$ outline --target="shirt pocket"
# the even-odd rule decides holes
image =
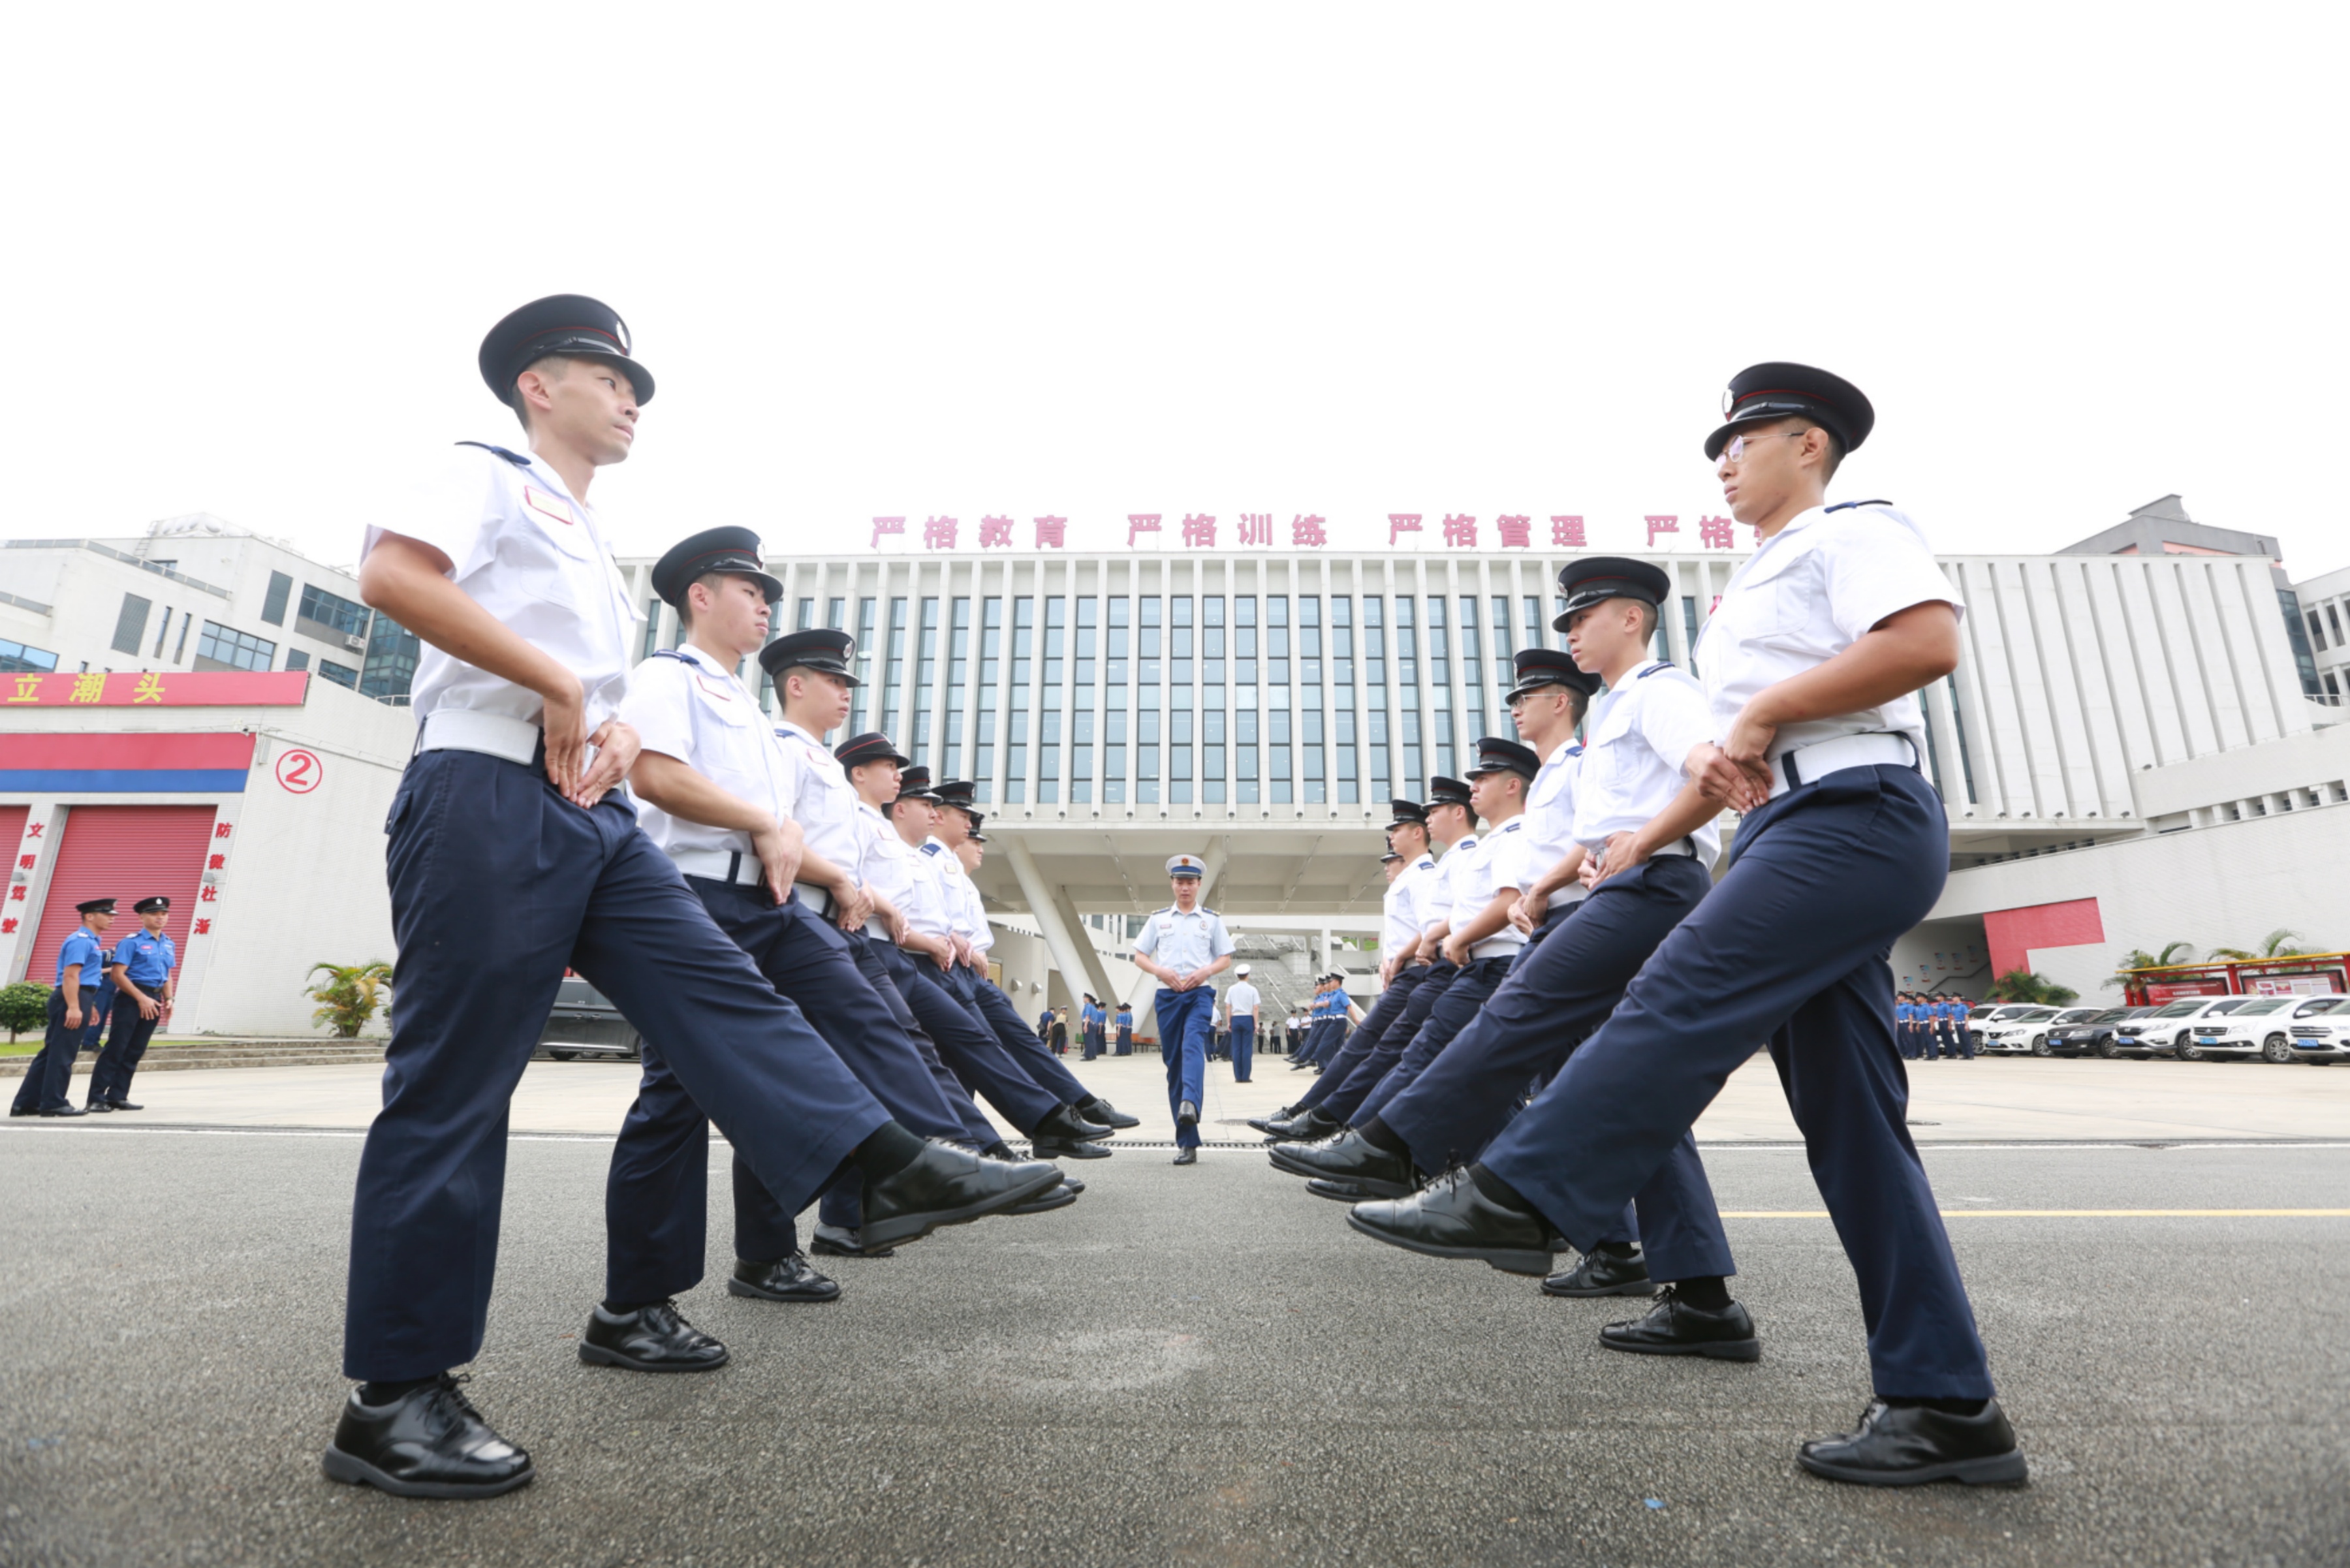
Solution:
[[[1764,571],[1743,581],[1725,597],[1714,617],[1738,642],[1772,642],[1788,639],[1802,632],[1820,595],[1821,566],[1816,550],[1803,550],[1765,565]]]

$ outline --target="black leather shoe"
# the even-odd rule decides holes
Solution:
[[[826,1303],[838,1299],[842,1291],[838,1283],[815,1269],[804,1253],[795,1252],[766,1262],[738,1259],[725,1287],[733,1295],[787,1303]]]
[[[1179,1127],[1197,1127],[1200,1117],[1198,1107],[1191,1101],[1181,1101],[1179,1106],[1176,1120]]]
[[[1198,1152],[1195,1147],[1182,1147],[1174,1157],[1171,1163],[1177,1166],[1190,1166],[1197,1163]]]
[[[1062,1188],[1074,1194],[1080,1195],[1087,1189],[1087,1185],[1081,1179],[1066,1175],[1062,1179]]]
[[[1277,1142],[1318,1142],[1333,1137],[1345,1129],[1344,1123],[1322,1115],[1318,1106],[1289,1120],[1274,1122],[1265,1130],[1269,1137]]]
[[[1097,1141],[1110,1137],[1116,1129],[1094,1123],[1078,1115],[1071,1106],[1061,1106],[1056,1107],[1038,1123],[1031,1137],[1042,1137],[1057,1141]]]
[[[1361,1189],[1367,1199],[1402,1198],[1418,1189],[1423,1179],[1409,1158],[1389,1153],[1370,1143],[1357,1131],[1349,1129],[1330,1142],[1318,1144],[1278,1144],[1268,1154],[1271,1164],[1289,1174],[1348,1182]]]
[[[1140,1119],[1118,1111],[1106,1099],[1097,1096],[1076,1103],[1076,1109],[1086,1120],[1115,1129],[1131,1128],[1140,1125]]]
[[[1465,1169],[1455,1169],[1406,1198],[1357,1204],[1347,1216],[1350,1226],[1378,1241],[1431,1256],[1482,1261],[1500,1271],[1539,1276],[1551,1272],[1554,1254],[1565,1245],[1543,1217],[1503,1207],[1486,1197]]]
[[[1078,1193],[1071,1189],[1066,1181],[1048,1189],[1039,1196],[1014,1206],[1003,1211],[1010,1215],[1025,1215],[1045,1212],[1066,1207],[1075,1202]]]
[[[673,1301],[666,1301],[621,1314],[611,1314],[599,1304],[593,1311],[578,1345],[577,1356],[583,1364],[613,1366],[643,1372],[681,1373],[712,1371],[726,1365],[730,1355],[721,1342],[694,1329],[677,1311]]]
[[[1035,1158],[1041,1160],[1061,1158],[1086,1160],[1111,1158],[1115,1151],[1096,1142],[1055,1138],[1045,1136],[1041,1130],[1030,1139]]]
[[[809,1250],[815,1254],[839,1257],[876,1259],[891,1257],[894,1253],[894,1247],[866,1247],[859,1230],[818,1223]]]
[[[1597,1252],[1585,1254],[1572,1270],[1544,1278],[1540,1288],[1547,1295],[1572,1298],[1653,1295],[1658,1292],[1643,1257],[1618,1258]]]
[[[89,1114],[81,1108],[68,1105],[59,1107],[40,1109],[37,1113],[39,1116],[51,1118],[63,1117],[78,1117]]]
[[[109,1114],[116,1108],[110,1102],[100,1100],[88,1102],[83,1108],[87,1114]]]
[[[861,1240],[868,1248],[893,1246],[914,1241],[942,1226],[965,1223],[1034,1198],[1060,1182],[1060,1171],[1048,1162],[1036,1160],[1006,1165],[948,1145],[930,1141],[911,1164],[880,1183],[867,1179],[863,1190]]]
[[[107,1102],[114,1111],[139,1111],[144,1109],[143,1106],[119,1099]]]
[[[344,1407],[333,1443],[323,1457],[323,1470],[329,1479],[353,1484],[369,1484],[398,1497],[473,1500],[499,1495],[529,1482],[536,1473],[528,1453],[501,1438],[458,1390],[458,1379],[445,1374],[382,1407],[363,1405],[355,1389]]]
[[[1686,1355],[1745,1362],[1758,1361],[1762,1352],[1752,1320],[1743,1305],[1734,1301],[1720,1313],[1699,1308],[1681,1300],[1676,1290],[1667,1285],[1652,1309],[1642,1318],[1606,1324],[1599,1338],[1605,1348],[1649,1355]]]
[[[1798,1461],[1806,1470],[1829,1479],[1867,1485],[1896,1486],[1953,1479],[1970,1485],[2022,1483],[2028,1480],[2028,1469],[2011,1426],[1994,1399],[1977,1416],[1962,1416],[1916,1406],[1893,1406],[1876,1398],[1864,1411],[1857,1432],[1804,1442],[1799,1449]]]
[[[8,1114],[12,1118],[16,1117],[36,1115],[36,1111],[33,1107],[12,1105]]]
[[[1274,1124],[1280,1121],[1285,1121],[1296,1113],[1296,1106],[1286,1106],[1267,1116],[1245,1118],[1244,1125],[1261,1133],[1269,1134]]]
[[[1350,1183],[1321,1179],[1307,1181],[1305,1189],[1315,1196],[1350,1204],[1377,1199],[1375,1196]]]

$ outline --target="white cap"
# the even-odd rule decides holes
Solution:
[[[1245,963],[1236,966],[1235,975],[1243,977],[1251,973],[1251,966]]]

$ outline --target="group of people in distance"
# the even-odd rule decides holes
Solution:
[[[1762,1355],[1758,1326],[1728,1289],[1735,1262],[1690,1129],[1729,1076],[1766,1041],[1860,1290],[1875,1391],[1855,1430],[1802,1444],[1798,1461],[1816,1475],[1866,1484],[2021,1482],[2028,1467],[1994,1395],[1985,1353],[1926,1174],[1906,1128],[1908,1000],[1898,1043],[1888,948],[1929,909],[1948,873],[1948,819],[1925,777],[1919,690],[1957,665],[1960,604],[1915,523],[1885,502],[1825,503],[1827,480],[1874,426],[1868,400],[1840,377],[1775,362],[1740,372],[1707,446],[1734,516],[1757,530],[1756,552],[1734,572],[1693,651],[1696,677],[1651,653],[1672,582],[1652,564],[1608,556],[1576,560],[1559,574],[1567,651],[1522,651],[1509,703],[1519,739],[1483,738],[1467,779],[1432,778],[1424,802],[1393,802],[1379,998],[1297,1103],[1261,1121],[1274,1166],[1348,1209],[1355,1231],[1397,1248],[1538,1276],[1554,1297],[1654,1296],[1645,1315],[1601,1327],[1599,1345],[1615,1351],[1751,1362]],[[1728,867],[1715,877],[1723,810],[1741,814]]]
[[[466,441],[364,538],[360,596],[422,641],[411,693],[420,734],[385,825],[398,965],[383,1092],[357,1175],[344,1341],[349,1391],[323,1466],[330,1478],[425,1499],[492,1497],[531,1480],[533,1461],[472,1406],[452,1374],[481,1348],[497,1256],[508,1104],[567,967],[608,995],[645,1039],[643,1075],[609,1166],[607,1288],[578,1343],[582,1361],[641,1371],[703,1371],[729,1355],[676,1309],[703,1262],[710,1123],[733,1148],[735,1294],[792,1303],[838,1295],[799,1248],[795,1216],[820,1199],[814,1251],[873,1256],[950,1224],[1066,1208],[1081,1189],[1051,1158],[1093,1157],[1125,1116],[1085,1090],[985,975],[988,928],[970,877],[986,842],[971,785],[931,781],[880,733],[825,744],[849,714],[853,643],[837,630],[768,635],[778,588],[749,529],[712,528],[674,546],[653,574],[687,640],[634,669],[640,618],[586,496],[597,468],[626,459],[654,386],[618,315],[592,297],[557,295],[508,315],[482,343],[479,372],[524,425],[528,452]],[[1947,874],[1947,820],[1924,778],[1918,690],[1956,665],[1960,604],[1914,524],[1882,502],[1825,504],[1826,481],[1875,420],[1859,391],[1824,371],[1774,363],[1741,373],[1706,451],[1759,547],[1732,577],[1696,650],[1703,683],[1648,653],[1669,583],[1638,561],[1583,559],[1561,574],[1570,651],[1520,654],[1515,739],[1483,740],[1473,769],[1396,808],[1381,996],[1273,1133],[1275,1163],[1347,1203],[1355,1229],[1394,1246],[1536,1275],[1567,1297],[1664,1292],[1650,1313],[1602,1332],[1607,1348],[1752,1361],[1761,1338],[1726,1283],[1736,1271],[1690,1128],[1727,1076],[1766,1038],[1861,1290],[1876,1394],[1855,1431],[1803,1445],[1804,1466],[1846,1481],[2020,1480],[2025,1472],[1904,1114],[1886,949],[1929,909]],[[1151,978],[1181,1166],[1198,1158],[1201,1050],[1232,942],[1201,895],[1201,861],[1170,860],[1171,902],[1136,937],[1136,966]],[[735,673],[753,656],[774,681],[783,722],[772,723]],[[1743,814],[1729,869],[1712,877],[1722,808]],[[1023,1158],[998,1138],[982,1100],[1031,1142]]]
[[[1963,997],[1923,992],[1903,992],[1898,995],[1895,1010],[1898,1042],[1904,1059],[1929,1061],[1960,1057],[1973,1061],[1976,1054],[1968,1025],[1972,1005]]]

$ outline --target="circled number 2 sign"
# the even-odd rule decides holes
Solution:
[[[323,765],[319,758],[311,751],[297,749],[285,752],[276,763],[275,772],[277,782],[288,792],[298,794],[310,793],[317,788],[322,778]]]

